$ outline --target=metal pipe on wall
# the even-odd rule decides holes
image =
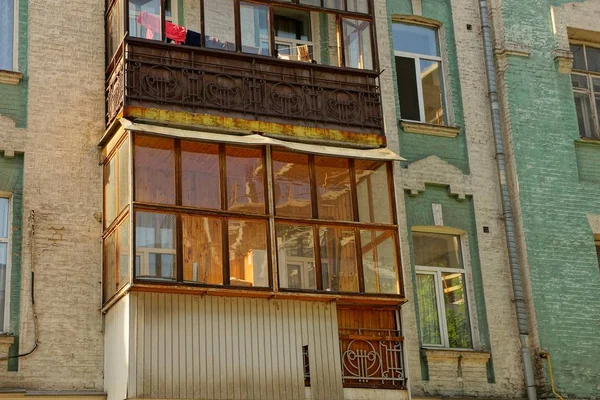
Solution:
[[[529,331],[529,320],[524,295],[517,249],[512,208],[510,200],[510,190],[508,186],[508,178],[504,150],[504,141],[502,135],[502,122],[500,114],[500,107],[496,82],[491,29],[488,11],[488,0],[479,0],[480,15],[482,27],[484,51],[488,83],[488,90],[491,112],[497,164],[499,175],[502,205],[504,213],[504,219],[507,241],[515,307],[517,316],[522,359],[528,400],[536,400],[537,396],[530,351],[528,343]]]

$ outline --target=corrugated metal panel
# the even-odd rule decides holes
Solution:
[[[129,389],[131,398],[157,398],[273,400],[305,400],[302,347],[308,344],[313,399],[343,399],[341,378],[336,305],[286,300],[208,297],[152,293],[131,293],[131,363]]]
[[[105,365],[104,369],[105,383],[105,389],[108,394],[107,400],[121,400],[128,397],[127,390],[129,359],[128,355],[129,353],[129,297],[125,296],[109,309],[105,317]]]

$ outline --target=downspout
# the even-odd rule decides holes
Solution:
[[[516,309],[523,366],[528,399],[533,400],[537,399],[531,356],[528,344],[529,328],[529,320],[525,302],[516,242],[512,208],[510,198],[502,132],[502,128],[494,62],[492,39],[487,0],[479,0],[480,15],[482,27],[485,61],[487,73],[489,97],[491,112],[497,164],[499,175],[502,205],[504,213],[504,220],[512,281],[514,301]]]

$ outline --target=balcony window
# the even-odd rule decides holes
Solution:
[[[213,49],[234,51],[255,55],[276,57],[280,59],[363,69],[374,69],[372,35],[372,21],[367,0],[301,0],[273,2],[263,1],[206,0],[202,2],[179,2],[175,0],[128,0],[129,12],[126,29],[131,37],[191,46],[200,46]],[[120,0],[114,0],[107,15],[107,31],[108,53],[112,56],[124,31],[120,26],[122,10]],[[240,43],[236,43],[236,37],[240,38]]]
[[[391,211],[392,197],[390,182],[391,167],[388,163],[300,153],[268,146],[254,147],[176,139],[137,133],[108,156],[104,170],[106,183],[116,174],[116,182],[108,187],[120,187],[119,169],[131,145],[133,149],[134,198],[125,197],[133,210],[133,236],[130,240],[129,206],[116,213],[120,190],[105,190],[105,206],[115,210],[114,222],[107,224],[104,236],[105,301],[132,279],[134,284],[174,282],[189,285],[265,290],[275,287],[290,291],[380,294],[400,294],[397,227]],[[135,252],[129,250],[130,241],[134,244]],[[279,270],[273,275],[273,266]]]

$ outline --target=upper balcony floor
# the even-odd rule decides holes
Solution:
[[[362,147],[381,147],[384,143],[382,107],[378,84],[377,52],[372,0],[251,0],[112,0],[106,5],[107,48],[106,95],[107,126],[120,117],[142,118],[175,124],[230,128],[234,130],[255,131],[282,137],[349,144]]]

